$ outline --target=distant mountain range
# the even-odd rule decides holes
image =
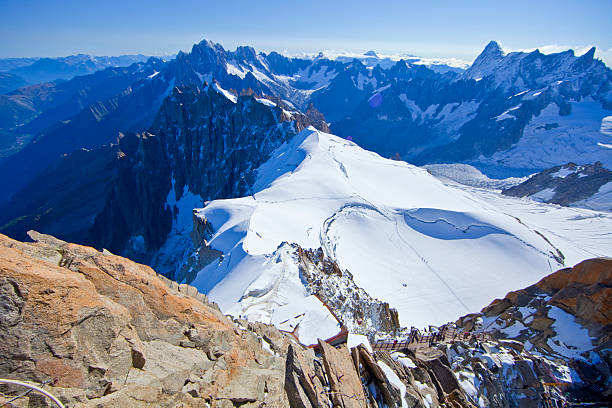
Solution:
[[[25,79],[17,75],[12,74],[8,73],[0,72],[0,94],[4,94],[24,86],[28,84]]]
[[[319,52],[318,54],[304,55],[303,58],[308,59],[325,59],[339,61],[347,64],[357,60],[371,69],[378,65],[382,68],[387,69],[391,67],[401,60],[414,65],[422,65],[438,73],[453,72],[460,73],[466,70],[470,66],[469,62],[453,58],[425,58],[410,54],[390,55],[375,53],[377,52],[371,50],[363,53],[354,53],[326,51]]]
[[[134,63],[146,61],[148,57],[140,54],[134,55],[108,56],[94,56],[83,54],[79,54],[65,57],[49,58],[12,58],[0,59],[0,72],[9,73],[20,77],[29,84],[34,84],[56,80],[69,80],[78,75],[87,75],[109,67],[119,67],[128,66]]]
[[[73,79],[29,86],[0,97],[0,128],[5,158],[0,161],[0,222],[1,230],[20,237],[29,228],[42,229],[64,238],[131,253],[145,261],[159,248],[172,225],[166,215],[155,220],[155,233],[144,231],[148,216],[165,212],[162,200],[170,187],[154,187],[127,173],[152,174],[160,170],[150,166],[170,161],[176,200],[188,192],[197,201],[231,197],[248,192],[253,173],[270,152],[310,123],[387,157],[394,157],[419,164],[461,162],[471,164],[490,176],[522,176],[571,161],[583,164],[600,161],[604,167],[612,168],[612,71],[594,56],[594,49],[577,58],[572,51],[547,55],[538,52],[505,54],[493,41],[467,70],[431,69],[422,61],[380,57],[371,51],[355,58],[322,55],[306,58],[288,57],[275,52],[258,54],[252,47],[239,47],[233,52],[206,40],[168,62],[156,57],[124,67],[112,67]],[[125,202],[117,208],[110,194],[114,181],[102,181],[94,195],[86,179],[97,180],[100,172],[130,179],[125,190],[160,188],[155,199],[142,201],[159,207],[144,217],[124,218],[130,227],[117,227],[118,214],[129,214]],[[133,146],[134,159],[114,161],[117,155],[127,154],[120,146],[136,136],[127,136],[117,143],[118,132],[128,135],[139,132],[141,141],[127,144],[144,146],[142,154]],[[153,139],[162,144],[155,160],[144,159]],[[295,123],[271,140],[268,135],[284,122]],[[64,204],[76,199],[84,213],[78,216]],[[108,230],[96,236],[95,228],[103,219]],[[251,151],[256,157],[239,156],[238,151]],[[205,179],[192,178],[195,173],[207,175]],[[182,105],[171,104],[186,97]],[[272,114],[274,120],[259,121]],[[130,239],[142,235],[143,242]],[[73,171],[82,167],[82,176]],[[182,156],[187,162],[171,158]]]
[[[612,73],[603,62],[593,58],[594,48],[579,58],[571,51],[546,55],[536,51],[530,53],[514,52],[506,55],[497,43],[491,42],[467,70],[438,61],[434,63],[411,56],[399,57],[378,56],[373,52],[357,55],[319,55],[307,58],[287,57],[277,53],[257,53],[251,47],[239,47],[234,51],[228,51],[218,44],[202,41],[188,54],[182,52],[172,61],[151,60],[160,76],[155,79],[166,83],[201,85],[203,81],[217,80],[224,89],[243,90],[280,97],[303,109],[311,102],[326,116],[334,133],[352,139],[364,147],[386,156],[397,156],[417,164],[465,161],[492,173],[506,168],[504,175],[523,175],[569,161],[585,163],[600,160],[606,166],[611,166],[607,145],[612,144],[609,126],[602,126],[612,105]],[[78,91],[90,82],[105,89],[106,74],[94,78],[83,78],[74,83],[48,85],[24,89],[0,99],[0,131],[8,135],[38,134],[53,122],[67,119],[92,103],[108,101],[110,91],[95,94],[86,89],[91,96],[76,108],[63,111],[63,102],[52,95]],[[134,84],[141,79],[135,67],[132,72],[124,71],[126,83]],[[49,120],[26,126],[44,112]],[[119,92],[111,83],[108,88],[116,94],[127,90],[127,85]],[[142,63],[144,71],[152,63]]]

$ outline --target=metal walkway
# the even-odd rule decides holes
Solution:
[[[413,349],[425,346],[430,346],[436,343],[443,343],[447,344],[456,341],[468,341],[472,339],[476,339],[482,341],[493,338],[490,334],[484,332],[480,333],[476,333],[450,328],[443,327],[437,332],[424,334],[418,331],[414,331],[409,335],[408,339],[402,340],[380,340],[372,344],[373,351],[395,351],[409,348]]]

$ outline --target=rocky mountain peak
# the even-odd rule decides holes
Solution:
[[[389,73],[396,76],[401,77],[407,77],[408,73],[412,68],[411,64],[406,61],[407,60],[401,59],[398,61],[389,69]]]
[[[487,56],[504,56],[504,53],[500,45],[497,41],[493,40],[486,45],[484,49],[480,55],[482,56],[486,55]]]
[[[493,67],[503,60],[505,55],[499,44],[495,41],[490,41],[463,76],[467,78],[477,79],[486,76]]]
[[[568,92],[581,93],[580,97],[590,96],[597,100],[601,100],[610,90],[610,71],[602,61],[594,59],[595,47],[592,48],[582,56],[575,56],[573,50],[546,54],[537,49],[531,52],[523,52],[519,51],[505,54],[497,43],[492,41],[488,44],[469,69],[457,79],[473,79],[478,81],[487,77],[486,83],[488,87],[501,89],[506,92],[511,91],[515,93],[546,88],[553,88],[555,93],[557,88],[562,87],[562,94],[566,96]]]
[[[226,55],[226,51],[221,44],[215,43],[206,39],[193,46],[190,54],[186,54],[187,59],[193,62],[202,62],[215,63],[219,64],[225,60]]]
[[[253,47],[247,46],[239,46],[234,53],[235,57],[241,61],[251,62],[255,60],[257,56],[256,52]]]
[[[213,41],[207,39],[203,39],[203,40],[196,44],[194,44],[192,48],[192,52],[197,49],[202,50],[207,48],[210,49],[214,50],[225,51],[222,45],[218,43],[214,43]]]
[[[581,56],[581,59],[586,60],[592,60],[594,59],[594,55],[596,51],[596,47],[594,46],[587,51],[587,52]]]
[[[497,61],[502,60],[505,54],[501,47],[499,43],[495,41],[490,41],[485,47],[475,61]]]

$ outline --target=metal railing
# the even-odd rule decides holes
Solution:
[[[60,402],[58,398],[53,395],[49,392],[34,384],[27,382],[16,380],[0,378],[0,384],[5,384],[22,386],[28,388],[26,391],[18,395],[11,397],[9,397],[10,399],[4,402],[0,401],[0,408],[13,405],[11,403],[25,397],[33,391],[37,392],[45,396],[51,400],[60,408],[65,408],[65,406]],[[45,382],[41,385],[44,386],[50,382]]]
[[[412,345],[422,344],[445,343],[451,343],[455,341],[465,341],[475,339],[482,341],[492,339],[492,336],[486,332],[476,333],[464,331],[450,328],[452,329],[443,329],[438,332],[424,334],[417,331],[410,334],[407,340],[380,340],[372,344],[373,351],[391,351],[405,349]]]

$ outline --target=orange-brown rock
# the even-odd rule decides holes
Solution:
[[[311,125],[315,127],[315,128],[324,132],[330,133],[331,131],[327,123],[323,114],[319,111],[316,108],[311,102],[304,116],[299,116],[295,118],[296,122],[296,129],[300,131],[306,128]]]
[[[570,268],[562,269],[547,276],[534,285],[524,289],[508,293],[504,299],[496,300],[482,310],[486,316],[502,315],[504,311],[512,306],[524,306],[533,299],[535,294],[540,293],[548,295],[550,297],[545,304],[556,306],[577,317],[582,324],[586,326],[603,328],[612,325],[612,277],[612,258],[595,258],[586,260]]]
[[[612,259],[606,258],[600,258],[583,261],[572,268],[560,270],[546,277],[535,285],[553,296],[548,303],[557,306],[576,316],[586,325],[601,325],[605,326],[612,325]]]
[[[323,361],[330,387],[330,397],[335,407],[346,408],[366,408],[368,405],[363,389],[361,381],[357,373],[351,356],[348,350],[344,345],[337,349],[319,339],[319,346],[323,357]]]
[[[195,289],[170,285],[150,268],[108,253],[102,253],[92,248],[69,244],[48,236],[32,233],[35,243],[20,243],[0,234],[0,376],[38,382],[55,378],[57,382],[52,390],[72,406],[151,406],[151,396],[155,406],[189,406],[249,404],[283,407],[289,404],[283,388],[284,358],[264,350],[255,334],[246,330],[240,330],[213,305],[204,302]]]
[[[547,276],[535,285],[548,293],[553,293],[558,291],[571,285],[576,285],[589,286],[599,284],[607,286],[612,286],[612,258],[596,258],[583,261],[571,268],[562,269]]]

